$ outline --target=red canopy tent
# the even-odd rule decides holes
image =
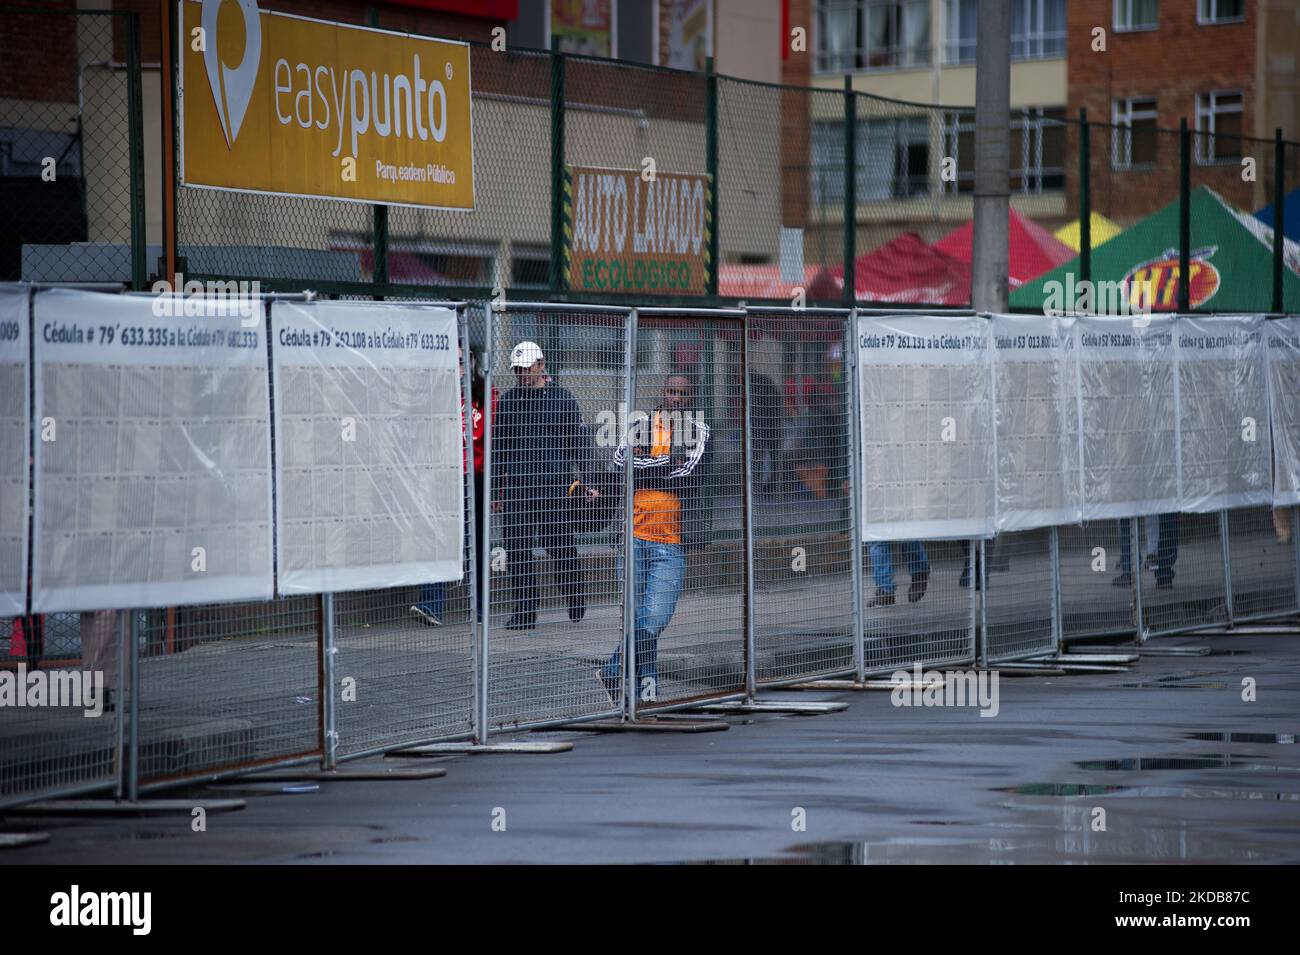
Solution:
[[[1008,245],[1009,259],[1008,276],[1010,287],[1015,288],[1053,269],[1076,256],[1076,252],[1059,240],[1049,231],[1024,217],[1014,209],[1009,209],[1008,224]],[[972,260],[973,220],[968,222],[934,242],[932,247],[957,259],[969,266]]]
[[[855,259],[855,296],[861,301],[911,304],[952,305],[968,305],[970,301],[971,278],[969,265],[925,243],[917,233],[905,232],[889,242]],[[838,266],[827,269],[825,274],[842,287],[843,268]]]

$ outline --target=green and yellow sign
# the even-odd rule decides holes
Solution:
[[[594,293],[705,294],[712,265],[709,251],[712,226],[710,210],[711,177],[701,174],[603,169],[570,165],[566,170],[564,201],[565,269],[570,289]]]

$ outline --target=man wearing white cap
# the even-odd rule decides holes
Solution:
[[[583,422],[577,399],[567,389],[555,384],[547,372],[542,348],[533,341],[518,342],[510,356],[517,384],[502,397],[492,426],[494,509],[505,509],[504,534],[515,610],[506,629],[527,630],[535,627],[539,597],[533,547],[541,546],[555,562],[556,586],[566,598],[570,620],[577,622],[585,615],[585,575],[574,544],[568,493],[575,480],[584,480],[590,469],[593,453],[591,434]],[[600,496],[595,488],[587,487],[584,492],[592,501]]]

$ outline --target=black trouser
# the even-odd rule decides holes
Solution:
[[[556,585],[562,595],[571,599],[584,591],[584,575],[574,543],[568,498],[558,495],[553,497],[506,500],[504,532],[515,614],[530,617],[536,614],[539,601],[536,565],[532,550],[540,545],[554,561]]]

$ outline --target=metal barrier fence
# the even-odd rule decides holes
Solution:
[[[102,670],[114,704],[109,720],[47,706],[0,711],[0,804],[107,789],[132,798],[144,789],[300,762],[325,764],[416,744],[603,718],[628,718],[826,676],[1049,657],[1074,640],[1119,634],[1140,641],[1300,611],[1300,548],[1294,507],[1157,515],[1003,533],[987,539],[862,541],[860,449],[877,413],[860,388],[854,313],[842,310],[636,308],[511,302],[482,311],[482,330],[463,318],[460,326],[464,405],[465,581],[247,602],[45,616],[78,624],[79,640],[54,648],[35,617],[3,621],[5,667],[31,669],[80,655],[85,668]],[[271,396],[288,416],[304,411],[310,396],[292,389]]]

